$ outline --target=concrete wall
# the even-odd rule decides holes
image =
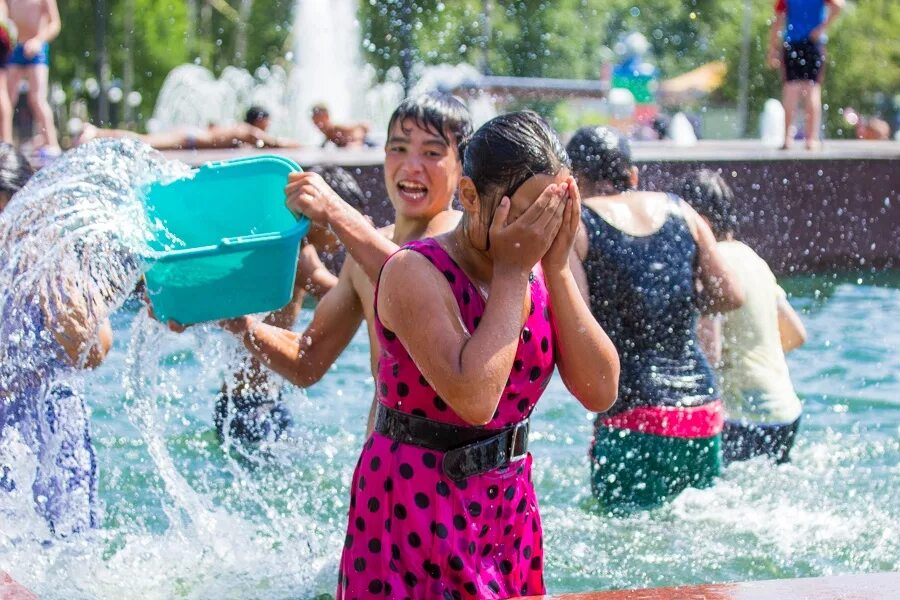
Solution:
[[[701,168],[719,169],[733,188],[742,211],[741,238],[757,250],[777,273],[860,269],[900,268],[900,213],[898,207],[900,184],[900,160],[872,158],[856,159],[804,159],[790,160],[710,159],[679,161],[639,161],[642,189],[666,190],[678,177],[691,170]],[[393,211],[386,197],[381,166],[348,166],[369,198],[364,210],[377,224],[385,224],[393,218]]]

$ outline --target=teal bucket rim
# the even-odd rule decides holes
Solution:
[[[149,257],[154,263],[165,263],[248,250],[248,243],[254,247],[259,247],[281,242],[289,238],[301,239],[307,234],[311,224],[310,218],[302,213],[298,216],[288,209],[296,219],[296,223],[286,230],[226,238],[222,238],[218,243],[190,248],[162,250],[152,250]],[[149,193],[153,186],[158,185],[163,187],[194,178],[198,173],[205,169],[209,170],[257,162],[272,163],[279,163],[289,168],[291,172],[302,172],[302,168],[294,161],[287,157],[271,154],[266,154],[218,161],[211,161],[191,170],[191,175],[163,182],[155,182],[148,187],[147,194],[149,200]],[[149,210],[153,206],[145,202],[145,209]]]

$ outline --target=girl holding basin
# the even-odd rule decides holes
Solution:
[[[700,217],[675,195],[635,191],[638,178],[627,141],[609,129],[598,127],[579,129],[567,146],[575,175],[586,197],[582,211],[582,223],[575,245],[588,284],[592,313],[609,333],[618,350],[622,368],[616,406],[597,419],[591,453],[593,491],[606,510],[654,507],[689,486],[707,487],[720,470],[720,443],[724,417],[713,373],[699,345],[695,328],[701,311],[710,313],[735,309],[744,301],[735,279],[718,252],[712,233]]]
[[[307,387],[317,382],[329,369],[365,321],[368,330],[372,374],[376,373],[381,348],[375,331],[374,308],[375,281],[386,258],[405,242],[449,231],[458,223],[460,213],[450,209],[462,170],[460,146],[472,134],[471,117],[462,101],[443,93],[430,93],[405,99],[393,113],[388,125],[388,138],[385,148],[384,179],[389,199],[396,212],[395,223],[378,231],[369,220],[337,194],[319,175],[312,173],[291,173],[285,191],[289,208],[334,231],[349,253],[335,284],[317,305],[312,321],[302,334],[247,316],[223,322],[224,328],[240,337],[244,345],[261,364],[298,386]],[[369,431],[374,417],[374,394],[369,421]]]
[[[554,132],[535,113],[523,112],[496,117],[476,132],[467,146],[458,196],[465,212],[459,225],[449,233],[407,244],[384,264],[375,295],[375,325],[383,349],[377,375],[377,411],[374,431],[364,446],[352,482],[347,534],[340,566],[337,598],[404,597],[500,598],[544,593],[542,534],[527,448],[528,418],[558,364],[565,385],[588,410],[606,411],[615,399],[618,365],[615,349],[583,300],[568,261],[579,222],[580,196],[568,169],[568,159]]]
[[[777,463],[787,462],[800,421],[802,407],[790,379],[785,354],[805,343],[806,331],[798,315],[790,305],[767,264],[750,247],[734,238],[738,220],[732,191],[721,175],[708,169],[689,173],[675,188],[708,223],[718,242],[717,247],[725,262],[736,275],[746,295],[744,306],[718,317],[703,317],[701,331],[708,332],[707,356],[716,364],[726,413],[723,434],[723,457],[726,464],[762,455],[769,457]]]

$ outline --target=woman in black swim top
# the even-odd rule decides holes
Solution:
[[[610,411],[598,417],[592,448],[592,488],[606,509],[655,506],[688,486],[707,486],[720,469],[720,438],[723,415],[714,376],[697,340],[696,326],[700,311],[717,312],[738,308],[743,298],[717,251],[712,232],[693,210],[675,195],[634,191],[638,181],[627,141],[607,128],[584,128],[575,133],[567,148],[578,183],[583,191],[582,227],[575,248],[584,268],[592,311],[614,342],[620,354],[621,370],[618,401]]]

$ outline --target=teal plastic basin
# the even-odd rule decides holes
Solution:
[[[147,292],[158,319],[190,324],[276,310],[287,304],[292,296],[300,241],[310,227],[307,217],[296,218],[285,206],[284,190],[289,173],[301,170],[294,162],[282,157],[263,156],[210,163],[194,171],[193,177],[150,186],[144,206],[151,222],[159,221],[166,228],[159,231],[151,244],[155,260],[145,274]]]

